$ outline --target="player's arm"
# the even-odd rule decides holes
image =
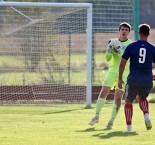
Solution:
[[[155,68],[155,58],[154,56],[153,61],[152,67]],[[152,76],[153,81],[155,81],[155,74],[153,74],[153,78]]]
[[[105,57],[107,61],[110,61],[112,57],[112,52],[111,39],[108,43],[108,45],[106,51]]]
[[[122,78],[123,74],[126,64],[127,60],[123,58],[122,58],[120,63],[119,70],[118,83],[118,88],[122,89],[122,85],[124,82]]]
[[[153,81],[155,81],[155,73],[153,76]]]
[[[155,74],[153,74],[153,78],[152,76],[153,81],[155,81]],[[153,69],[155,66],[155,64],[153,60]]]
[[[154,73],[152,77],[153,81],[155,81],[155,75]],[[155,63],[153,63],[153,69],[155,67]]]
[[[110,61],[112,58],[112,53],[106,52],[105,56],[106,60],[106,61]]]
[[[110,61],[112,57],[113,52],[115,54],[121,54],[122,52],[122,44],[119,40],[115,39],[111,39],[108,44],[107,51],[106,52],[106,56],[105,56],[107,61]]]

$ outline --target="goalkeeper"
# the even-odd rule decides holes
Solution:
[[[122,54],[124,51],[127,45],[131,43],[132,41],[129,39],[128,38],[131,28],[130,24],[124,22],[119,25],[119,37],[110,40],[108,45],[106,54],[105,56],[107,61],[110,61],[110,63],[108,71],[106,75],[102,84],[102,86],[96,105],[96,113],[94,117],[90,120],[89,125],[94,125],[94,124],[99,122],[99,116],[103,106],[104,106],[106,99],[112,87],[116,86],[118,83],[118,73],[119,65],[121,58]],[[113,125],[115,119],[120,109],[122,97],[123,97],[124,93],[125,86],[124,85],[122,89],[115,88],[114,98],[114,102],[111,117],[109,121],[106,126],[107,129],[111,129]],[[126,82],[127,76],[129,72],[129,65],[126,65],[126,67],[123,76],[123,81]]]

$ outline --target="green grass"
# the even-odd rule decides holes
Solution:
[[[155,114],[154,116],[155,104],[150,103],[150,113],[153,126],[152,130],[147,131],[144,124],[143,115],[139,108],[138,104],[134,104],[133,125],[133,132],[130,133],[126,132],[125,117],[124,119],[123,105],[115,121],[114,126],[112,130],[105,130],[103,129],[107,122],[110,116],[110,113],[112,108],[112,104],[106,104],[101,113],[100,122],[93,127],[88,125],[88,121],[94,116],[95,108],[95,104],[93,104],[91,109],[85,109],[85,104],[75,104],[48,106],[0,106],[0,145],[124,145],[155,145],[154,135],[155,137]]]

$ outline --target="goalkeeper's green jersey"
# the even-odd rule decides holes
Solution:
[[[110,61],[109,68],[108,72],[118,73],[119,66],[121,59],[123,53],[127,45],[131,43],[132,41],[129,39],[123,42],[122,43],[123,47],[122,48],[122,54],[110,53],[106,52],[106,55],[105,56],[107,61]],[[124,74],[126,77],[129,73],[129,61],[128,61],[125,68],[124,73]],[[118,40],[118,38],[113,38],[116,39]]]

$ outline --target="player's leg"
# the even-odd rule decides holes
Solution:
[[[144,119],[147,130],[149,130],[153,127],[152,126],[149,114],[149,103],[147,99],[148,94],[149,96],[150,89],[153,87],[140,87],[139,90],[138,95],[140,96],[138,101],[140,109],[141,109],[144,115]]]
[[[130,131],[128,132],[132,131],[132,122],[133,110],[133,106],[131,102],[130,103],[128,99],[125,99],[125,103],[126,102],[124,106],[124,110],[126,121],[127,127],[127,131]]]
[[[127,84],[124,83],[121,90],[117,88],[118,80],[116,82],[116,90],[114,94],[114,102],[112,110],[111,117],[105,128],[107,129],[111,129],[113,125],[115,119],[120,109],[121,105],[121,101],[123,97],[125,90],[125,85]],[[124,82],[125,82],[126,82],[127,76],[128,75],[124,75],[123,78]]]
[[[135,98],[136,98],[137,94],[137,89],[133,86],[127,84],[126,86],[125,93],[125,98],[124,111],[126,120],[127,130],[127,131],[131,132],[129,131],[132,131],[132,121],[133,111],[133,107],[132,103]]]
[[[106,126],[107,129],[111,129],[113,125],[115,119],[119,111],[121,106],[121,102],[124,92],[123,90],[117,89],[116,90],[114,94],[114,102],[112,110],[111,117],[109,121]]]
[[[107,96],[109,93],[112,86],[114,85],[116,77],[114,73],[112,73],[108,72],[103,82],[103,86],[98,97],[98,99],[96,105],[96,109],[95,116],[89,121],[89,125],[94,125],[94,124],[99,122],[99,116],[103,106],[104,106],[104,104],[106,100]]]
[[[94,117],[89,121],[89,125],[94,125],[94,124],[99,122],[99,116],[103,106],[105,102],[107,96],[110,90],[110,87],[104,86],[103,86],[100,92],[96,105],[96,112]]]

